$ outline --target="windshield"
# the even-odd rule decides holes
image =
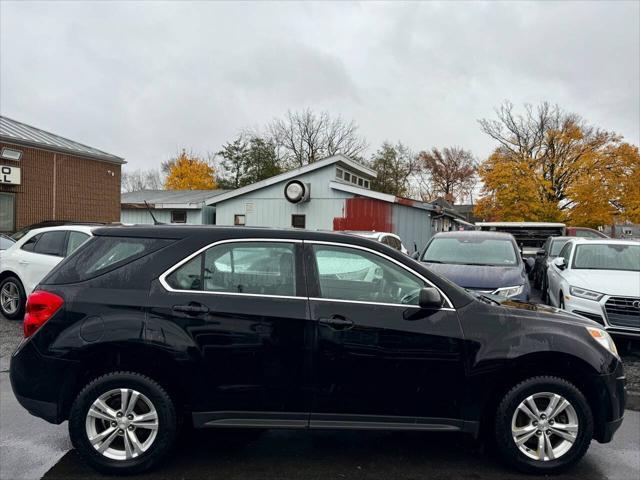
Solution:
[[[563,247],[569,239],[564,239],[562,240],[552,240],[551,250],[549,255],[553,257],[558,256],[558,255]]]
[[[640,245],[610,244],[586,244],[577,246],[573,261],[573,269],[579,269],[640,271]]]
[[[481,265],[488,266],[514,266],[518,264],[516,248],[509,239],[481,238],[442,238],[434,239],[428,246],[422,257],[422,261],[436,263]]]

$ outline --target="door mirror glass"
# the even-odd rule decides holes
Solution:
[[[432,287],[426,287],[421,289],[419,296],[419,301],[418,303],[421,308],[441,308],[443,303],[443,299],[440,293],[436,288]]]
[[[562,257],[558,257],[553,260],[553,263],[558,269],[563,270],[566,268],[566,263],[564,258]]]

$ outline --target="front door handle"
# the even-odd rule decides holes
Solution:
[[[326,325],[336,330],[346,330],[350,329],[354,326],[354,322],[342,316],[338,315],[334,315],[329,318],[323,319],[319,319],[319,324]]]
[[[190,315],[198,315],[205,314],[209,312],[209,308],[206,306],[196,302],[190,302],[189,304],[183,305],[176,305],[171,308],[175,312],[179,312],[186,313]]]

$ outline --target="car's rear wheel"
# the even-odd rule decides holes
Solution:
[[[18,278],[14,276],[8,276],[0,282],[0,310],[3,316],[9,319],[15,320],[22,319],[24,316],[26,297],[22,284]]]
[[[552,473],[567,468],[581,459],[589,447],[593,433],[593,419],[590,407],[582,393],[572,384],[558,377],[543,376],[529,379],[520,383],[511,389],[503,398],[497,410],[495,429],[496,439],[499,449],[505,460],[519,470],[530,473]]]
[[[88,463],[97,470],[109,474],[127,474],[138,473],[153,467],[161,461],[172,446],[176,435],[177,423],[175,410],[172,400],[160,385],[146,376],[129,372],[115,372],[100,377],[91,382],[80,392],[72,407],[69,420],[69,429],[72,442],[74,446]]]

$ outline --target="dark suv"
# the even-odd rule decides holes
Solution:
[[[383,244],[350,235],[310,231],[178,226],[99,227],[94,236],[48,275],[29,298],[24,322],[25,338],[11,359],[11,382],[18,401],[33,414],[56,424],[68,419],[71,439],[78,452],[97,470],[112,473],[142,472],[165,458],[185,420],[197,428],[226,428],[375,429],[465,432],[474,436],[492,435],[506,460],[521,470],[547,473],[571,465],[584,455],[592,438],[608,443],[622,422],[625,400],[623,368],[612,340],[596,323],[576,315],[522,302],[498,302],[478,294],[471,294],[429,271],[426,267]]]

